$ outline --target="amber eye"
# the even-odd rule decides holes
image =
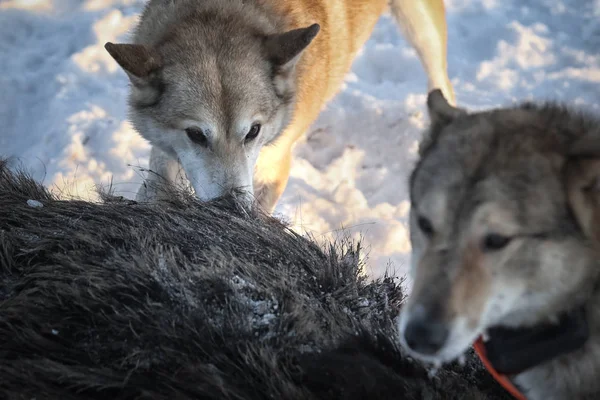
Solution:
[[[482,249],[487,252],[499,250],[507,246],[511,240],[511,238],[496,233],[492,233],[485,236],[482,243]]]
[[[431,223],[427,218],[420,216],[419,216],[417,220],[417,223],[422,232],[428,237],[432,236],[434,232],[434,231],[433,227]]]
[[[191,140],[195,143],[203,147],[208,147],[208,139],[202,130],[199,128],[194,127],[190,127],[185,130],[186,133],[190,139]]]
[[[261,125],[259,124],[254,124],[250,129],[248,133],[245,138],[245,142],[247,143],[252,141],[257,138],[257,137],[259,134],[261,129]]]

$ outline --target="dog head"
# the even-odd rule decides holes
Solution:
[[[582,304],[596,280],[596,243],[600,238],[600,190],[600,123],[557,106],[525,104],[521,106],[473,113],[450,106],[438,89],[428,95],[428,106],[431,122],[429,139],[420,150],[421,157],[410,178],[412,263],[411,270],[414,286],[401,315],[399,325],[400,340],[416,357],[433,362],[447,362],[459,356],[487,329],[496,326],[525,327],[552,320],[571,307]]]
[[[252,194],[254,168],[262,147],[275,141],[290,120],[296,92],[295,75],[297,61],[319,31],[319,24],[282,33],[261,34],[261,27],[235,18],[220,19],[196,17],[180,21],[156,45],[107,43],[105,48],[130,77],[130,117],[135,128],[150,142],[180,162],[198,197],[205,199],[217,197],[232,189],[241,189]]]

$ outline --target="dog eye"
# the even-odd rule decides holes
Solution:
[[[428,237],[432,236],[434,232],[434,231],[433,227],[431,223],[427,218],[420,216],[419,216],[417,220],[417,223],[422,232]]]
[[[483,240],[482,246],[484,251],[492,251],[499,250],[503,248],[508,245],[512,238],[497,234],[493,233],[485,236]]]
[[[202,130],[198,128],[192,127],[185,129],[187,135],[193,142],[202,146],[203,147],[208,147],[208,140],[206,136]]]
[[[250,142],[255,139],[259,134],[261,129],[261,125],[259,124],[254,124],[251,128],[249,132],[246,136],[245,138],[245,142]]]

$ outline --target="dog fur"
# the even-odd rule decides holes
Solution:
[[[432,91],[427,99],[431,123],[427,141],[422,143],[420,158],[410,178],[411,213],[410,218],[414,286],[399,323],[400,339],[413,355],[423,360],[445,362],[456,358],[491,326],[526,327],[556,320],[560,313],[585,305],[591,336],[584,347],[517,375],[514,380],[529,400],[556,399],[594,399],[600,396],[600,290],[599,286],[600,166],[600,120],[594,116],[559,105],[526,103],[521,105],[471,113],[448,105],[440,91]],[[420,328],[421,338],[413,337],[415,326]]]
[[[188,194],[172,192],[168,203],[142,204],[106,196],[104,204],[57,200],[39,184],[23,174],[13,174],[0,162],[0,397],[4,399],[86,400],[173,399],[296,399],[300,400],[405,399],[509,399],[503,389],[492,380],[471,352],[465,365],[450,364],[431,379],[425,367],[412,359],[393,341],[396,317],[403,299],[400,285],[389,277],[371,283],[360,276],[360,246],[333,244],[324,251],[312,241],[294,234],[275,219],[249,213],[229,196],[202,204]]]
[[[145,7],[131,44],[106,43],[106,49],[130,77],[131,85],[129,100],[130,118],[134,126],[152,145],[149,168],[153,171],[139,190],[137,200],[144,201],[165,198],[160,189],[161,181],[176,182],[183,171],[200,198],[209,199],[220,196],[232,188],[243,189],[269,213],[273,210],[287,183],[293,146],[315,120],[326,103],[336,94],[358,51],[369,37],[388,0],[150,0]],[[450,99],[454,97],[446,70],[446,23],[442,0],[391,1],[392,11],[400,22],[406,36],[416,49],[427,73],[429,87],[442,88]]]

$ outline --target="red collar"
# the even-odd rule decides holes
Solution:
[[[580,349],[584,346],[590,335],[586,309],[585,305],[561,315],[558,323],[551,323],[541,324],[533,327],[516,329],[496,327],[488,330],[490,341],[484,343],[482,337],[478,338],[473,346],[477,354],[490,374],[501,385],[517,400],[526,400],[525,396],[513,385],[508,376],[517,374],[562,355]]]
[[[525,396],[516,388],[507,376],[496,371],[489,360],[487,358],[485,348],[483,341],[481,337],[479,337],[473,346],[477,354],[488,371],[500,385],[504,387],[515,399],[520,400],[527,400]]]

